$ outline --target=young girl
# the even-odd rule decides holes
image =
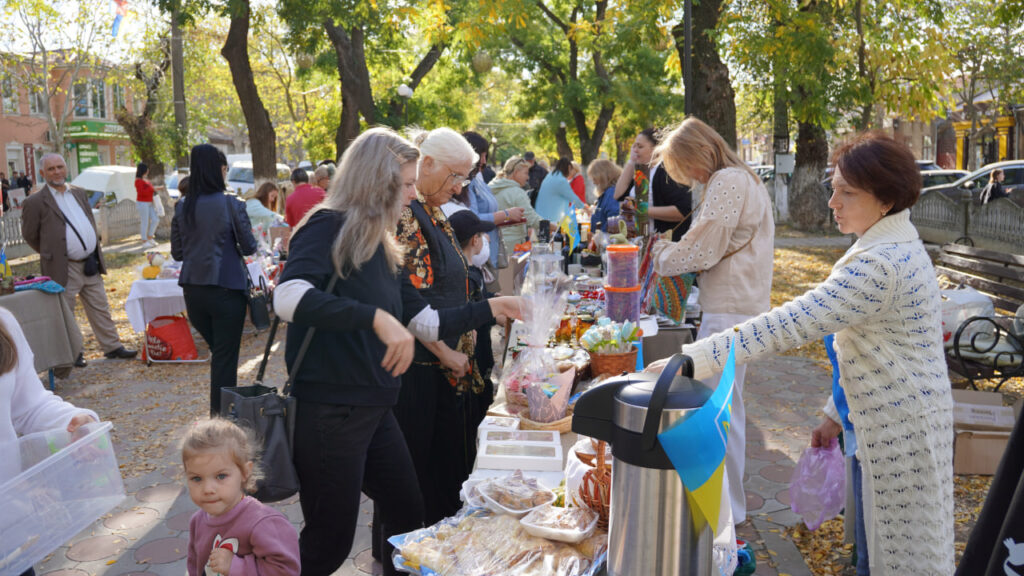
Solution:
[[[188,556],[188,572],[190,576],[206,575],[237,576],[255,575],[266,576],[298,575],[300,570],[297,532],[283,514],[245,494],[254,489],[257,478],[253,441],[239,426],[228,420],[216,418],[196,422],[186,434],[182,446],[182,457],[190,498],[200,509],[191,517]]]

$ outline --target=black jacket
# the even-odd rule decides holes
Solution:
[[[334,241],[345,220],[344,214],[321,209],[294,233],[289,243],[289,257],[280,281],[303,280],[313,285],[301,298],[287,332],[286,364],[294,382],[292,394],[303,401],[341,405],[392,406],[397,402],[401,378],[392,377],[380,364],[387,349],[372,330],[373,317],[379,307],[406,324],[428,304],[407,279],[389,267],[382,247],[358,270],[337,281],[332,293],[325,292],[334,271],[331,253]],[[482,302],[438,311],[440,319],[439,338],[460,334],[493,319],[489,304]],[[317,330],[297,372],[293,369],[299,348],[310,326]]]
[[[218,192],[194,196],[190,195],[177,203],[171,225],[171,250],[173,258],[183,263],[179,281],[179,285],[194,285],[217,286],[230,289],[244,290],[247,286],[242,256],[255,253],[258,246],[243,202],[231,195]],[[187,204],[196,201],[194,222],[189,223],[185,215]],[[236,242],[241,248],[242,255],[236,247]]]

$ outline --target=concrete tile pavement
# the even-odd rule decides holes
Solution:
[[[747,415],[747,474],[746,479],[749,522],[737,528],[739,537],[750,542],[758,559],[758,576],[801,576],[811,574],[795,546],[781,536],[784,529],[800,521],[788,506],[788,480],[801,453],[808,444],[810,432],[817,424],[831,384],[829,373],[812,361],[795,357],[774,357],[757,362],[748,369],[744,393]],[[127,499],[36,566],[37,574],[48,576],[126,575],[181,576],[186,573],[188,519],[195,510],[185,489],[176,455],[171,453],[157,470],[126,482]],[[359,523],[349,560],[336,572],[336,576],[360,576],[380,573],[369,556],[372,504],[364,496]],[[289,518],[298,531],[301,527],[301,513],[296,497],[274,505]],[[127,386],[145,385],[141,381]],[[119,453],[120,459],[131,455]]]

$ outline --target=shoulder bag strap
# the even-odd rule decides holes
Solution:
[[[235,222],[234,212],[230,203],[231,199],[224,193],[225,203],[227,211],[227,215],[229,219],[234,240],[234,244],[239,255],[243,273],[248,291],[252,291],[254,287],[242,250],[238,239],[239,237]]]
[[[294,376],[298,374],[303,359],[311,343],[312,338],[315,332],[315,328],[310,326],[307,331],[299,350],[294,364],[282,391],[282,395],[286,397],[290,395],[290,391],[293,383]],[[332,293],[335,286],[339,278],[336,272],[332,277],[327,287],[326,291],[328,294]],[[268,354],[270,348],[269,343],[266,351]],[[266,361],[266,353],[265,355],[264,362]]]
[[[75,227],[67,218],[64,214],[58,204],[58,210],[57,212],[60,217],[65,223],[66,225],[70,227],[82,245],[83,249],[87,249],[83,239],[80,234]]]

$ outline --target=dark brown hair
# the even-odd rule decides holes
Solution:
[[[571,168],[571,160],[565,157],[560,157],[554,166],[554,171],[560,172],[564,177],[568,178]]]
[[[15,368],[18,360],[18,352],[12,336],[6,325],[0,321],[0,375],[6,374]]]
[[[897,142],[887,135],[876,131],[871,131],[860,134],[834,151],[831,162],[842,174],[845,180],[853,187],[868,191],[885,204],[892,204],[889,213],[895,213],[913,206],[919,197],[922,186],[922,179],[913,154],[907,146]]]

